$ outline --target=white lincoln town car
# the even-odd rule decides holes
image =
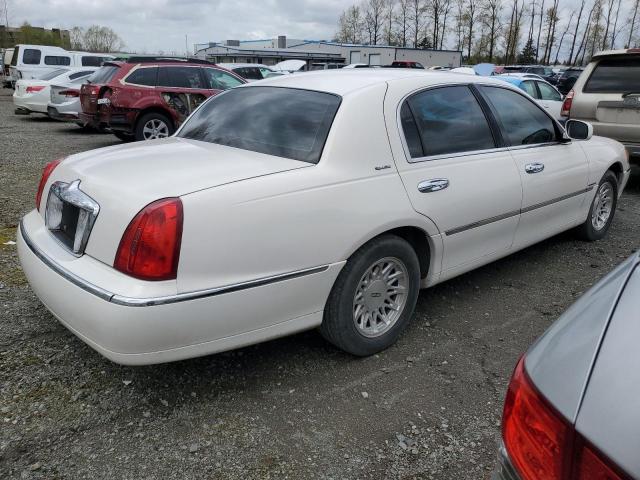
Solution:
[[[600,240],[608,230],[631,168],[621,143],[593,136],[590,124],[569,120],[566,131],[525,93],[502,81],[459,74],[395,69],[353,70],[284,76],[232,89],[203,103],[172,137],[157,141],[115,146],[74,155],[46,165],[37,193],[36,208],[21,219],[17,251],[34,292],[63,325],[104,356],[121,364],[151,364],[210,354],[317,327],[329,342],[355,355],[369,355],[388,347],[398,338],[412,316],[420,288],[429,287],[573,227],[585,240]]]

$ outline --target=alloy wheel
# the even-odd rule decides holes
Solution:
[[[145,123],[143,130],[143,135],[145,140],[148,140],[160,138],[165,138],[169,136],[169,128],[167,124],[163,121],[159,119],[152,119]]]
[[[595,197],[592,211],[591,220],[593,228],[597,231],[602,230],[607,224],[612,212],[613,204],[613,194],[614,196],[613,188],[609,182],[606,182],[599,186],[599,187]]]

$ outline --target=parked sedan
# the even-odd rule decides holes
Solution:
[[[566,119],[561,115],[562,103],[563,97],[555,87],[540,78],[531,78],[525,75],[521,76],[515,74],[501,75],[497,77],[516,86],[527,93],[532,97],[556,119],[563,123]]]
[[[393,344],[411,319],[420,288],[434,285],[573,227],[585,240],[603,239],[612,221],[618,197],[628,180],[629,167],[623,146],[613,140],[591,137],[588,123],[570,121],[567,128],[574,140],[532,99],[508,83],[488,78],[409,69],[358,69],[284,76],[234,88],[209,99],[194,112],[171,138],[86,152],[47,164],[37,191],[36,208],[21,220],[17,247],[23,268],[35,293],[65,326],[106,357],[124,364],[158,363],[222,351],[317,327],[330,342],[354,355],[371,355]]]
[[[530,349],[518,362],[509,386],[504,408],[499,466],[494,476],[494,480],[587,480],[604,479],[608,480],[640,478],[640,438],[638,431],[640,416],[637,401],[640,382],[640,356],[637,345],[640,332],[638,317],[640,290],[640,255],[634,254],[579,299]]]
[[[16,82],[15,89],[13,96],[13,101],[16,108],[15,114],[28,115],[31,113],[38,113],[47,114],[52,83],[60,84],[64,84],[78,80],[87,78],[98,68],[87,67],[80,69],[76,69],[64,68],[55,70],[45,75],[39,79],[21,79]]]

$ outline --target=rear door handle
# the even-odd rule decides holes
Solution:
[[[544,169],[544,164],[540,163],[530,163],[525,166],[525,169],[526,173],[531,174],[539,173],[543,171]]]
[[[418,184],[418,190],[422,193],[427,193],[439,191],[444,189],[449,186],[449,180],[444,178],[437,178],[423,181]]]

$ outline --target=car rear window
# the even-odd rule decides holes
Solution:
[[[97,67],[101,66],[103,62],[111,59],[113,57],[91,56],[82,56],[81,60],[82,66]]]
[[[70,65],[71,61],[70,57],[64,56],[45,56],[45,62],[44,60],[45,65],[57,65],[66,66]]]
[[[44,80],[46,81],[51,80],[69,71],[68,69],[57,69],[53,71],[40,77],[40,80]]]
[[[23,56],[23,63],[27,65],[36,65],[40,64],[41,58],[41,51],[37,49],[25,49]]]
[[[636,93],[640,92],[640,57],[621,58],[604,58],[599,61],[587,82],[584,88],[584,92],[589,93]]]
[[[89,83],[100,84],[105,84],[111,81],[111,80],[119,70],[119,67],[115,65],[107,65],[100,68],[91,75],[88,79]]]
[[[250,87],[233,89],[214,97],[197,110],[187,121],[179,133],[179,137],[203,141],[311,163],[318,163],[332,123],[341,101],[339,96],[327,93],[289,88],[271,87]]]

